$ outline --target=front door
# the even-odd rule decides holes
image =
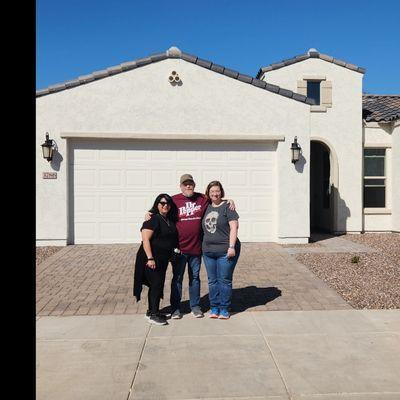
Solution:
[[[330,162],[330,152],[328,147],[320,142],[312,141],[311,146],[310,177],[310,225],[311,232],[332,232],[332,223],[333,195],[330,184],[331,169]]]

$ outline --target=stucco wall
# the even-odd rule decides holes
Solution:
[[[68,199],[67,186],[67,140],[60,137],[64,132],[148,133],[161,134],[178,133],[193,134],[216,134],[241,135],[245,134],[282,135],[286,137],[286,142],[279,142],[277,151],[279,192],[277,208],[279,216],[278,223],[278,236],[307,238],[309,231],[308,188],[309,184],[308,163],[299,173],[290,161],[290,144],[296,134],[303,148],[305,159],[309,157],[309,106],[304,104],[213,72],[179,59],[169,59],[164,61],[152,64],[67,90],[38,98],[36,104],[36,138],[37,240],[47,244],[57,240],[67,242],[67,203]],[[41,147],[47,131],[56,142],[60,156],[51,165],[42,158]],[[172,70],[176,70],[183,82],[182,86],[171,86],[167,79]],[[56,180],[43,180],[42,173],[46,171],[55,171],[59,174]]]
[[[336,231],[353,231],[358,232],[362,230],[362,105],[362,79],[363,75],[340,66],[319,59],[312,58],[275,70],[266,73],[264,79],[268,82],[297,92],[297,81],[306,76],[312,75],[325,76],[327,81],[332,81],[332,107],[325,112],[310,112],[310,139],[322,138],[333,147],[338,159],[338,213],[335,227]]]

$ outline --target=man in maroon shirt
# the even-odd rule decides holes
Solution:
[[[200,284],[201,246],[202,230],[201,223],[204,213],[207,208],[209,202],[205,195],[200,193],[194,192],[195,183],[191,174],[183,174],[180,179],[180,183],[181,193],[171,196],[178,209],[178,221],[176,225],[178,232],[180,254],[172,264],[173,270],[173,277],[171,283],[171,293],[170,300],[172,311],[171,318],[178,319],[182,317],[180,310],[180,305],[182,294],[182,285],[186,264],[188,265],[189,283],[189,295],[191,312],[197,318],[204,317],[200,307]]]

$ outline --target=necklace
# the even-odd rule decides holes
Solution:
[[[168,226],[169,228],[170,224],[170,221],[167,219],[161,214],[159,214]]]

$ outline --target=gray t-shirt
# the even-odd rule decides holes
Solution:
[[[202,226],[204,234],[202,244],[202,252],[227,252],[229,245],[229,236],[230,230],[229,221],[238,220],[239,216],[237,212],[229,209],[229,204],[226,202],[217,207],[213,207],[212,204],[208,205],[202,220]]]

